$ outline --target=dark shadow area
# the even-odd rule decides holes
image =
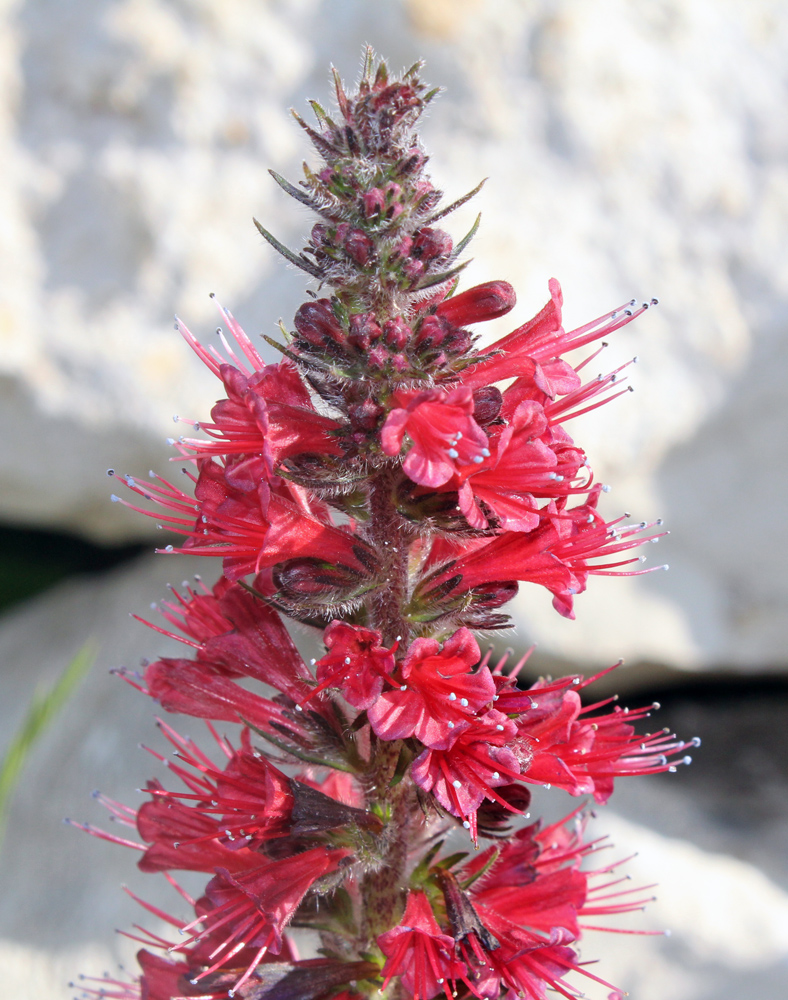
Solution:
[[[115,547],[101,546],[70,534],[4,525],[0,525],[0,613],[17,603],[34,596],[70,576],[107,570],[130,560],[150,549],[150,545],[130,544]]]

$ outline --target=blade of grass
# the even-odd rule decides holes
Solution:
[[[92,641],[88,641],[76,654],[56,681],[49,687],[39,685],[34,694],[23,722],[13,737],[0,764],[0,840],[1,844],[13,792],[21,776],[26,760],[37,741],[43,734],[89,671],[95,659],[96,652]]]

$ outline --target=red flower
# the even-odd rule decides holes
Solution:
[[[142,484],[130,477],[125,478],[129,488],[148,501],[159,503],[178,514],[161,515],[130,504],[125,505],[149,516],[157,516],[177,530],[189,536],[181,548],[169,546],[161,551],[223,557],[225,576],[233,581],[292,558],[311,557],[344,564],[362,571],[366,569],[355,554],[364,544],[352,534],[323,521],[317,516],[326,514],[324,505],[314,504],[315,511],[306,503],[297,487],[282,493],[263,480],[254,492],[243,492],[228,486],[224,467],[213,461],[204,460],[201,464],[193,499],[158,476],[158,482]]]
[[[220,365],[219,374],[229,397],[216,403],[211,412],[212,422],[201,422],[195,427],[209,435],[210,440],[191,438],[179,440],[182,450],[199,458],[223,456],[226,460],[227,484],[245,491],[254,490],[261,478],[270,479],[281,462],[288,457],[310,452],[341,455],[342,450],[331,433],[340,426],[337,422],[316,412],[307,391],[293,366],[282,362],[247,375],[230,365]]]
[[[482,500],[495,513],[500,529],[521,532],[531,531],[539,527],[541,516],[535,497],[546,498],[562,496],[587,488],[587,476],[580,484],[575,478],[586,457],[560,429],[550,429],[543,407],[535,401],[525,401],[518,406],[511,421],[497,437],[491,440],[492,454],[477,470],[466,468],[449,485],[459,482],[459,505],[470,525],[475,528],[487,528],[487,518],[477,503]]]
[[[482,542],[456,560],[444,575],[462,574],[461,590],[467,590],[487,583],[517,580],[539,583],[554,594],[553,606],[565,617],[574,618],[573,597],[584,590],[590,574],[624,576],[639,575],[650,570],[624,570],[620,568],[639,561],[638,557],[598,564],[590,560],[614,556],[653,540],[660,536],[642,536],[641,532],[653,526],[644,522],[631,528],[620,529],[621,518],[607,523],[595,509],[601,487],[595,487],[584,505],[568,509],[552,504],[543,509],[540,526],[531,532],[504,532],[487,542]],[[445,547],[436,546],[434,552],[446,552]]]
[[[400,924],[378,937],[377,943],[387,960],[382,971],[384,982],[381,989],[385,990],[393,976],[399,976],[404,987],[412,994],[413,1000],[429,1000],[442,992],[450,1000],[453,995],[448,983],[458,978],[465,979],[465,966],[454,958],[454,939],[442,932],[436,921],[426,895],[420,891],[410,891],[407,906]]]
[[[577,690],[567,689],[569,678],[559,684],[544,688],[539,682],[530,688],[534,707],[519,714],[517,721],[518,730],[532,745],[533,755],[523,779],[533,783],[556,785],[575,795],[592,793],[597,802],[604,803],[612,795],[615,777],[675,770],[677,764],[690,762],[691,758],[668,760],[696,745],[698,741],[679,741],[664,730],[655,734],[637,735],[631,723],[649,715],[653,706],[631,710],[616,705],[612,713],[582,718],[613,699],[583,708]],[[506,695],[499,700],[506,707]]]
[[[191,923],[181,929],[185,934],[201,923],[205,928],[192,934],[184,946],[211,936],[214,947],[210,957],[215,963],[191,980],[195,984],[223,965],[243,948],[255,949],[254,957],[246,969],[233,985],[235,991],[249,979],[258,963],[269,950],[276,955],[282,948],[282,932],[309,889],[317,879],[337,869],[342,861],[351,854],[348,850],[319,847],[283,860],[268,862],[236,875],[225,868],[217,867],[217,874],[208,884],[206,891],[207,901],[202,913]],[[216,947],[215,939],[221,927],[220,944]]]
[[[233,722],[247,721],[259,728],[268,728],[272,721],[292,729],[294,724],[281,706],[272,701],[243,688],[225,676],[217,673],[206,663],[182,659],[162,659],[146,667],[145,678],[147,693],[167,711],[209,719]]]
[[[423,486],[435,488],[444,484],[464,466],[479,464],[489,455],[488,438],[473,418],[474,405],[471,390],[466,387],[458,387],[446,392],[437,388],[418,393],[398,392],[394,398],[400,405],[391,410],[381,431],[381,442],[384,453],[391,456],[399,454],[406,432],[412,443],[403,462],[403,470],[413,482]]]
[[[564,331],[562,324],[563,296],[559,282],[555,278],[549,280],[550,300],[539,314],[490,346],[487,357],[462,375],[463,385],[475,388],[517,376],[524,376],[536,383],[549,398],[566,393],[577,387],[579,383],[575,370],[558,358],[562,355],[610,334],[632,321],[654,303],[644,303],[636,309],[634,300],[603,316],[570,332]]]
[[[213,672],[231,678],[247,676],[276,688],[294,699],[301,697],[308,689],[307,684],[312,678],[278,614],[266,603],[222,576],[211,592],[197,593],[187,586],[188,600],[171,587],[176,603],[163,602],[162,616],[192,640],[146,622],[149,627],[195,648],[197,659],[207,664]]]
[[[476,812],[486,797],[495,801],[514,814],[520,811],[494,791],[495,787],[508,784],[520,778],[521,765],[511,746],[517,731],[513,722],[500,712],[491,710],[479,719],[462,723],[453,730],[456,735],[446,748],[438,749],[427,748],[412,762],[411,775],[415,783],[432,794],[447,811],[461,819],[476,843],[477,839]]]
[[[302,705],[316,694],[328,687],[340,687],[346,700],[357,710],[369,709],[379,696],[394,667],[394,654],[381,645],[382,637],[379,632],[351,625],[335,620],[325,629],[323,641],[329,652],[316,663],[316,677],[319,683],[301,702]]]
[[[495,684],[488,668],[484,665],[474,674],[471,669],[480,659],[478,644],[469,630],[462,627],[447,640],[442,647],[435,639],[417,639],[411,645],[398,673],[401,683],[398,687],[382,694],[368,710],[368,718],[375,733],[382,739],[393,740],[415,736],[429,747],[446,747],[452,742],[454,729],[491,701],[495,692]]]

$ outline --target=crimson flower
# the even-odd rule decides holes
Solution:
[[[421,392],[397,392],[394,399],[400,404],[391,410],[381,431],[381,445],[387,456],[399,455],[406,432],[412,442],[403,461],[403,470],[412,481],[426,487],[440,487],[465,466],[479,464],[490,455],[488,437],[473,418],[474,406],[472,392],[469,388],[461,386],[446,392],[438,388]]]
[[[458,978],[465,979],[465,966],[454,958],[454,939],[440,930],[426,895],[420,891],[411,891],[408,895],[406,910],[399,924],[378,937],[377,943],[387,960],[382,971],[384,990],[394,976],[399,976],[403,985],[412,995],[414,1000],[428,1000],[443,992],[448,1000],[454,995],[448,984]]]
[[[368,710],[368,717],[373,730],[381,739],[392,740],[414,736],[427,746],[444,747],[451,743],[454,729],[491,701],[495,693],[495,685],[488,667],[483,666],[474,673],[472,669],[480,659],[478,644],[470,631],[462,627],[441,646],[435,639],[417,639],[410,647],[397,676],[402,679],[399,686],[382,694]]]
[[[394,667],[394,656],[392,651],[383,647],[381,633],[335,620],[325,630],[323,640],[328,652],[316,664],[315,671],[318,684],[301,704],[328,687],[340,687],[346,700],[355,708],[361,710],[370,708],[377,700]]]

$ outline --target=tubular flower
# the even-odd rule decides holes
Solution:
[[[408,903],[401,922],[378,938],[378,946],[387,959],[382,971],[384,990],[394,975],[399,976],[403,985],[412,995],[414,1000],[429,1000],[442,992],[450,1000],[453,994],[449,984],[459,978],[464,978],[464,965],[453,958],[454,942],[452,937],[441,932],[426,896],[423,892],[411,891],[408,896]]]
[[[657,705],[628,711],[609,699],[588,703],[581,675],[517,683],[529,653],[509,671],[506,655],[492,667],[473,633],[509,627],[504,607],[524,581],[547,588],[558,612],[569,619],[591,576],[640,574],[634,549],[659,537],[645,521],[631,526],[598,510],[604,487],[596,483],[584,450],[565,424],[624,393],[626,365],[589,380],[584,372],[611,335],[650,308],[633,302],[572,331],[563,329],[561,286],[551,279],[549,302],[538,314],[482,350],[475,326],[510,313],[517,297],[506,280],[459,288],[464,252],[478,225],[457,242],[438,225],[474,193],[443,208],[415,127],[433,96],[415,66],[397,79],[367,52],[358,89],[348,94],[336,73],[336,108],[331,114],[316,102],[314,126],[295,115],[322,161],[296,185],[274,173],[278,186],[319,216],[302,251],[292,251],[258,223],[266,243],[316,282],[277,343],[283,360],[270,365],[225,308],[219,348],[205,348],[179,320],[178,330],[223,388],[208,420],[184,420],[193,430],[171,442],[185,477],[183,490],[155,472],[146,480],[124,475],[124,504],[181,537],[159,551],[220,559],[221,574],[215,585],[185,584],[159,605],[164,624],[144,623],[182,646],[118,674],[167,712],[205,720],[213,742],[209,751],[159,721],[164,747],[149,751],[168,777],[148,781],[139,809],[97,795],[124,835],[73,823],[96,837],[136,850],[139,869],[165,877],[187,914],[178,917],[137,900],[176,940],[137,925],[127,936],[140,943],[138,978],[84,981],[85,996],[129,1000],[366,1000],[382,991],[403,1000],[546,1000],[548,991],[577,997],[579,976],[597,981],[577,951],[586,929],[638,932],[614,926],[616,917],[643,908],[645,890],[626,889],[615,864],[590,866],[603,841],[585,841],[582,807],[560,824],[525,826],[532,784],[607,801],[617,778],[675,770],[691,744],[664,730],[640,735],[634,729]],[[291,928],[320,935],[320,958],[301,960],[288,936]],[[449,833],[468,838],[477,852],[442,853]],[[195,899],[174,880],[179,870],[203,882]],[[310,637],[320,646],[306,662],[300,648]],[[294,640],[286,620],[300,624]]]
[[[490,453],[488,438],[473,418],[474,407],[472,393],[468,387],[460,387],[447,392],[437,389],[408,394],[400,392],[395,398],[401,405],[391,410],[381,431],[382,451],[393,457],[400,452],[405,434],[410,438],[411,443],[402,465],[403,470],[412,481],[425,487],[438,487],[447,482],[456,471],[464,467],[481,464]]]
[[[480,661],[478,645],[468,629],[460,629],[441,647],[435,640],[417,639],[410,648],[398,671],[402,682],[397,688],[382,694],[367,712],[373,730],[380,738],[392,740],[415,736],[425,745],[439,747],[451,742],[455,728],[492,700],[495,690],[492,676],[486,665],[472,673],[472,667]]]

